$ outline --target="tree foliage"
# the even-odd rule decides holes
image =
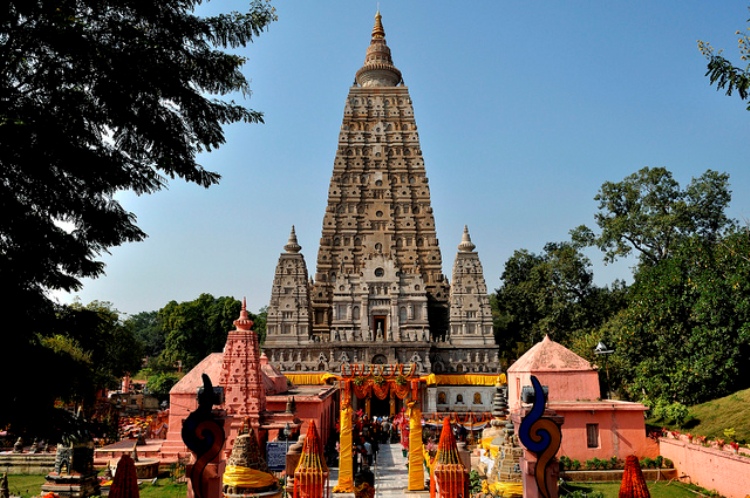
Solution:
[[[76,291],[83,277],[97,277],[104,271],[99,255],[123,243],[142,240],[146,235],[136,224],[136,218],[115,199],[116,192],[129,190],[139,194],[155,193],[176,177],[205,187],[218,183],[219,175],[201,167],[199,153],[217,148],[225,142],[223,124],[263,121],[261,114],[225,98],[231,94],[249,95],[249,83],[241,71],[245,58],[223,50],[246,46],[275,19],[274,9],[267,2],[251,1],[247,13],[235,12],[202,18],[194,13],[199,0],[146,2],[115,0],[9,0],[0,17],[0,211],[0,285],[7,314],[13,316],[20,329],[4,335],[4,350],[12,358],[1,366],[4,379],[13,371],[16,381],[6,386],[8,397],[0,410],[0,423],[25,420],[24,414],[40,411],[64,386],[53,386],[39,375],[16,375],[29,365],[43,364],[46,372],[54,372],[64,385],[68,376],[65,350],[85,343],[60,320],[61,310],[47,295],[54,290]]]
[[[259,340],[259,344],[264,344],[266,336],[266,330],[268,310],[268,306],[262,306],[259,311],[258,314],[254,315],[253,322],[253,329],[258,335]]]
[[[163,360],[173,364],[180,361],[186,372],[211,353],[222,351],[229,331],[234,329],[233,322],[240,316],[241,302],[231,297],[223,297],[215,298],[209,294],[201,294],[196,300],[179,303],[172,301],[159,311],[158,315],[165,337],[165,347],[162,353]],[[251,319],[255,319],[253,315],[249,313]]]
[[[726,95],[731,96],[735,91],[741,100],[747,100],[750,95],[750,65],[746,62],[750,60],[750,38],[747,33],[748,27],[746,32],[736,31],[740,60],[746,63],[744,68],[736,66],[724,57],[721,50],[717,51],[708,43],[698,40],[698,47],[702,54],[708,59],[706,76],[708,76],[711,85],[716,84],[717,90],[725,90]],[[749,102],[746,110],[750,110]]]
[[[144,354],[150,358],[160,355],[165,346],[165,340],[163,328],[161,326],[157,311],[139,312],[127,318],[123,324],[130,329],[133,334],[143,346],[144,350]]]
[[[135,215],[127,212],[113,196],[119,190],[131,190],[139,194],[156,192],[166,185],[166,177],[179,178],[207,187],[218,182],[219,174],[202,169],[196,154],[219,147],[224,141],[222,125],[240,121],[261,122],[262,114],[210,96],[249,91],[248,82],[240,71],[245,59],[215,48],[245,46],[274,18],[273,9],[261,2],[253,3],[249,12],[202,18],[192,14],[197,1],[125,2],[121,0],[78,0],[66,2],[41,1],[11,1],[0,26],[0,125],[0,201],[4,214],[0,225],[3,280],[27,289],[78,289],[80,277],[97,277],[104,267],[95,257],[110,247],[146,237],[135,223]]]
[[[670,257],[651,267],[644,267],[636,274],[621,327],[613,328],[612,336],[617,346],[615,355],[621,363],[624,389],[630,397],[693,404],[709,400],[749,386],[748,375],[750,371],[747,361],[750,353],[750,236],[747,231],[733,230],[717,241],[706,241],[696,236],[681,241]]]
[[[546,244],[541,254],[535,254],[525,250],[516,250],[506,264],[501,278],[503,282],[492,301],[495,307],[494,325],[500,349],[506,359],[511,359],[516,355],[548,335],[558,342],[567,343],[572,333],[597,327],[618,308],[617,300],[619,284],[612,290],[595,286],[590,262],[575,245],[569,242]]]
[[[592,362],[606,367],[609,387],[626,398],[645,401],[651,407],[681,407],[709,400],[750,386],[750,240],[750,229],[742,229],[725,214],[731,197],[728,175],[709,170],[682,189],[665,168],[644,168],[618,182],[605,182],[595,198],[601,203],[595,217],[602,233],[598,234],[583,226],[572,231],[572,243],[548,244],[539,255],[520,249],[506,262],[502,285],[495,295],[494,323],[504,355],[515,354],[521,344],[526,349],[547,334]],[[595,287],[588,262],[579,251],[585,244],[600,247],[607,262],[637,252],[642,263],[634,267],[634,281],[629,287],[618,281],[610,288]],[[615,352],[604,359],[595,355],[593,349],[600,340]]]
[[[606,261],[610,262],[629,255],[635,250],[638,254],[642,264],[653,265],[668,257],[673,248],[682,238],[696,235],[708,241],[716,239],[726,229],[734,224],[727,218],[725,211],[731,199],[727,174],[708,170],[698,178],[694,178],[686,188],[682,189],[669,171],[662,167],[654,168],[646,167],[618,182],[605,182],[595,198],[599,203],[599,211],[594,217],[602,233],[596,235],[587,226],[581,226],[572,231],[573,240],[582,245],[594,245],[604,252]]]

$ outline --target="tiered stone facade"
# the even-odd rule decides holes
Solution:
[[[346,363],[417,363],[420,373],[493,372],[499,370],[486,286],[480,262],[466,230],[454,266],[454,289],[442,272],[442,258],[436,233],[428,182],[410,96],[399,71],[393,64],[381,20],[378,12],[363,67],[356,72],[356,80],[347,98],[329,190],[314,280],[308,280],[307,268],[293,232],[278,262],[269,309],[265,350],[272,363],[284,371],[338,371]]]
[[[249,424],[253,429],[257,431],[268,415],[266,411],[266,393],[261,371],[261,365],[257,333],[252,330],[253,322],[249,318],[246,308],[246,302],[244,298],[240,317],[234,321],[235,330],[229,332],[224,350],[219,384],[224,390],[225,399],[223,404],[229,423],[227,439],[230,448],[245,423]]]

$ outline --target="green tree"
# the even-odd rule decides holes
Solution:
[[[69,341],[75,342],[90,360],[89,369],[86,380],[91,382],[91,389],[78,393],[81,401],[91,402],[96,390],[116,388],[124,375],[134,373],[141,368],[143,357],[143,346],[129,329],[120,320],[119,313],[110,302],[93,301],[85,306],[77,303],[61,309],[61,318],[68,323],[68,330],[64,337]]]
[[[255,314],[253,320],[254,322],[253,329],[258,335],[259,340],[259,344],[264,344],[266,336],[266,329],[268,310],[268,306],[262,306],[256,316]]]
[[[670,257],[638,271],[628,299],[628,308],[618,319],[618,325],[609,329],[616,345],[614,357],[624,389],[631,398],[657,400],[669,403],[677,402],[687,405],[703,402],[750,386],[747,358],[750,354],[750,283],[750,236],[747,231],[732,230],[719,240],[708,241],[698,236],[683,239],[674,247]]]
[[[503,282],[495,294],[493,317],[498,344],[507,360],[513,359],[507,355],[516,355],[547,336],[566,345],[574,332],[598,327],[623,304],[618,282],[613,289],[595,287],[589,260],[582,254],[577,246],[569,242],[546,244],[542,254],[535,254],[525,250],[517,250],[506,263],[501,278]]]
[[[146,387],[149,393],[157,397],[160,402],[167,401],[169,400],[169,393],[172,388],[181,378],[178,374],[171,372],[162,372],[155,374],[148,377]]]
[[[57,389],[39,375],[16,375],[42,360],[46,370],[65,378],[64,365],[55,364],[39,338],[55,336],[64,325],[59,323],[59,308],[48,296],[48,291],[80,289],[80,278],[102,275],[101,253],[127,242],[142,240],[146,235],[136,224],[136,218],[115,199],[116,192],[129,190],[141,195],[165,188],[169,179],[179,178],[207,187],[218,182],[220,176],[201,167],[198,154],[218,148],[225,141],[222,125],[238,122],[261,122],[262,115],[223,97],[249,93],[248,82],[241,70],[246,58],[222,50],[245,46],[275,19],[274,9],[266,2],[252,1],[247,11],[201,17],[193,11],[200,1],[127,2],[122,0],[8,1],[0,21],[0,208],[0,290],[4,296],[5,316],[13,316],[20,329],[4,336],[4,349],[10,358],[2,364],[3,379],[13,374],[15,381],[5,385],[6,401],[0,405],[0,424],[27,420],[23,413],[42,413]]]
[[[602,233],[596,235],[587,226],[581,226],[572,231],[573,240],[580,245],[594,245],[604,252],[606,262],[630,255],[635,249],[642,264],[653,265],[668,257],[673,248],[682,238],[697,235],[706,240],[714,240],[721,235],[722,231],[733,226],[733,222],[724,213],[731,199],[727,174],[708,170],[698,178],[694,178],[686,188],[682,189],[669,171],[664,168],[650,168],[646,167],[618,182],[605,182],[594,199],[599,201],[599,211],[594,217]]]
[[[746,64],[744,68],[735,66],[723,56],[721,50],[716,51],[709,43],[698,40],[698,47],[701,52],[708,60],[706,76],[708,76],[711,85],[716,84],[717,90],[725,90],[727,96],[731,96],[735,91],[741,100],[747,100],[750,93],[750,64]],[[738,30],[735,34],[740,36],[737,41],[741,61],[746,62],[750,60],[750,38],[747,33],[750,28],[746,28],[745,34]],[[746,110],[750,110],[749,102]]]
[[[164,350],[165,344],[165,339],[163,330],[160,324],[157,311],[151,311],[147,312],[141,312],[131,316],[125,320],[124,325],[129,328],[143,346],[145,354],[150,357],[156,357]]]
[[[142,359],[142,349],[140,344],[119,319],[119,313],[110,303],[94,301],[85,306],[79,303],[57,308],[58,315],[51,325],[55,327],[44,334],[34,334],[35,356],[26,360],[26,365],[5,384],[28,385],[22,372],[32,372],[36,369],[45,369],[44,386],[36,390],[18,390],[16,400],[27,404],[0,404],[6,410],[4,422],[10,424],[13,431],[21,434],[30,429],[34,437],[42,437],[59,440],[61,430],[70,430],[71,419],[53,407],[54,401],[59,400],[84,406],[90,415],[98,391],[118,386],[123,375],[139,370]]]
[[[172,301],[159,311],[158,315],[165,335],[165,348],[162,354],[163,359],[173,364],[179,361],[185,370],[189,370],[211,353],[222,351],[229,331],[234,329],[233,323],[240,315],[241,305],[240,301],[230,297],[223,297],[215,298],[209,294],[201,294],[196,300],[179,303]],[[249,313],[251,320],[255,316]]]

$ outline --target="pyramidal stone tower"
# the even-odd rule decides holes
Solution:
[[[493,335],[491,313],[481,263],[465,227],[453,269],[453,289],[442,271],[442,258],[435,227],[428,182],[410,94],[393,62],[381,18],[378,12],[363,66],[358,70],[346,101],[329,190],[314,278],[310,278],[293,228],[278,262],[268,312],[265,352],[282,371],[339,371],[343,363],[416,363],[421,373],[493,372],[498,370],[497,351]]]

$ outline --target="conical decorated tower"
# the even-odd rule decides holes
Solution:
[[[443,263],[435,226],[429,186],[411,98],[388,47],[381,16],[378,11],[364,60],[347,95],[329,189],[314,277],[302,284],[303,262],[298,243],[288,244],[280,259],[268,314],[268,333],[265,349],[272,362],[284,371],[326,370],[339,372],[342,364],[416,364],[419,373],[496,372],[498,367],[484,280],[476,252],[463,246],[459,266],[464,284],[455,309],[455,328],[449,283],[442,269]]]

